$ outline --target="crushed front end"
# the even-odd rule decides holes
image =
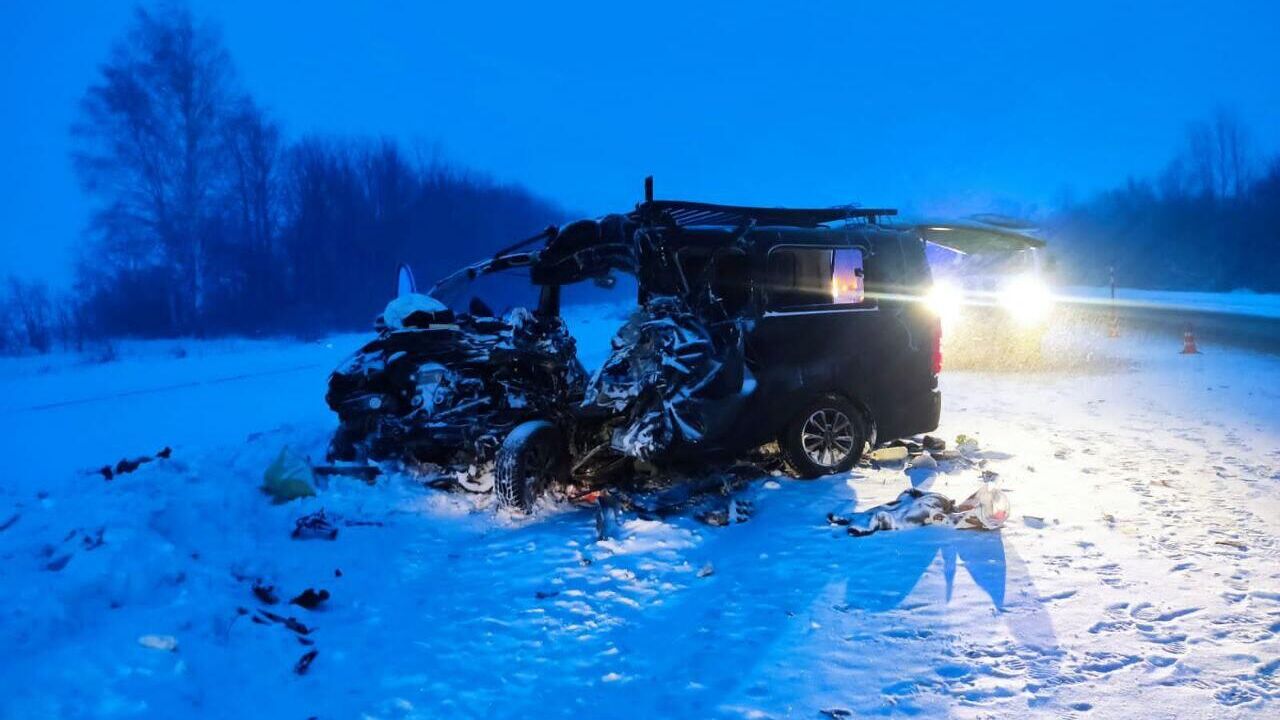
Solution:
[[[567,423],[566,411],[581,402],[587,377],[576,356],[575,344],[560,317],[536,314],[525,307],[515,307],[498,317],[454,312],[429,296],[413,294],[394,299],[378,322],[378,335],[331,374],[326,401],[339,417],[339,427],[330,446],[330,460],[399,461],[412,466],[428,466],[473,479],[483,475],[477,470],[491,461],[504,436],[519,423],[534,417]]]

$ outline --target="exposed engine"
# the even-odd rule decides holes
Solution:
[[[394,299],[375,323],[379,334],[331,374],[326,401],[339,416],[340,426],[330,446],[330,460],[395,460],[461,470],[490,462],[502,438],[518,423],[532,416],[564,420],[564,414],[581,401],[587,377],[576,355],[575,343],[561,319],[538,317],[525,308],[516,308],[500,318],[456,314],[429,296],[412,294]]]

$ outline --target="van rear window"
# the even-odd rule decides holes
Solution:
[[[855,305],[865,302],[865,279],[862,250],[856,248],[779,247],[770,252],[768,262],[768,308],[781,309],[827,305]]]

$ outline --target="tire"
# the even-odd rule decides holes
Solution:
[[[563,479],[565,468],[563,444],[557,427],[548,421],[529,421],[517,426],[508,435],[496,454],[493,490],[499,507],[526,514],[531,512],[535,501],[550,484]]]
[[[848,400],[838,395],[821,395],[808,402],[788,424],[777,441],[784,460],[794,475],[806,479],[849,471],[860,460],[869,434],[867,421],[862,412]]]
[[[362,434],[355,431],[346,423],[341,422],[331,439],[326,455],[326,462],[350,462],[364,460],[359,443],[362,438]]]

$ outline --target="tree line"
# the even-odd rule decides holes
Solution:
[[[1131,179],[1124,185],[1078,202],[1065,202],[1047,223],[1051,239],[1069,280],[1086,285],[1105,285],[1113,268],[1119,286],[1175,290],[1280,292],[1280,157],[1265,157],[1252,146],[1249,133],[1235,114],[1221,108],[1209,118],[1189,126],[1183,148],[1159,175],[1149,179]]]
[[[563,209],[517,186],[500,184],[386,139],[286,138],[279,124],[239,84],[231,60],[216,31],[180,7],[157,10],[140,9],[83,96],[73,132],[75,170],[95,210],[78,258],[73,291],[57,298],[41,283],[11,279],[0,291],[0,351],[47,351],[59,341],[74,348],[93,338],[285,333],[312,335],[331,330],[367,328],[393,292],[396,265],[406,261],[424,278],[433,278],[566,217]]]

